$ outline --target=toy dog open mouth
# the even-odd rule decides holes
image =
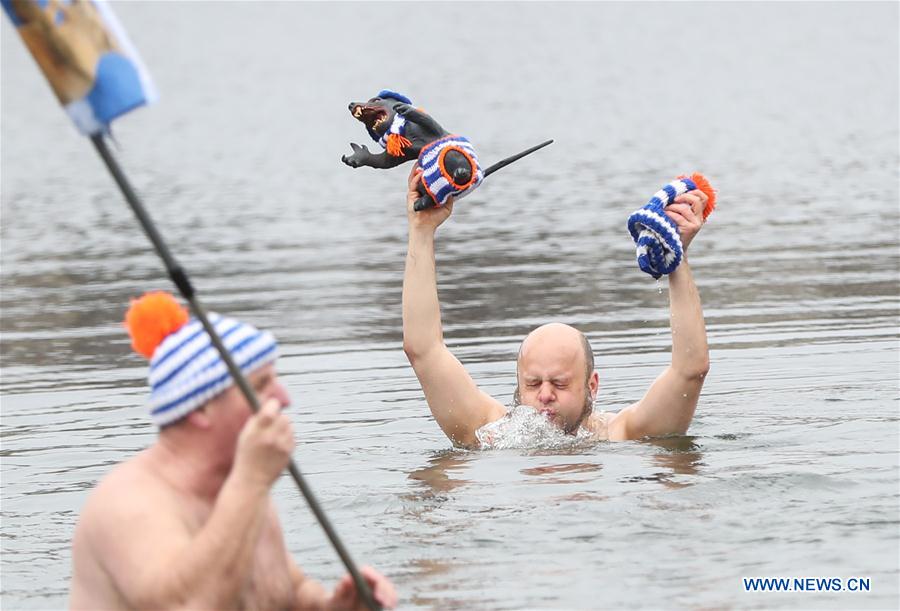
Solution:
[[[386,126],[390,113],[384,107],[365,104],[355,104],[351,103],[351,112],[355,118],[361,122],[366,126],[367,130],[373,133],[379,133],[379,127]]]
[[[366,146],[350,143],[354,153],[342,157],[343,162],[352,167],[366,166],[385,169],[394,167],[416,158],[423,171],[422,178],[417,188],[420,196],[413,206],[416,211],[444,205],[452,198],[458,199],[474,191],[489,174],[554,141],[550,140],[503,160],[484,170],[480,166],[474,148],[467,138],[447,132],[429,115],[420,109],[413,108],[411,100],[404,95],[388,90],[384,90],[366,102],[350,102],[349,109],[353,117],[364,124],[370,137],[385,149],[381,154],[372,154]]]

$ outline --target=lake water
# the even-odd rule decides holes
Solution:
[[[115,8],[159,85],[161,101],[116,123],[119,158],[208,307],[272,330],[282,343],[280,370],[293,398],[297,461],[357,562],[375,565],[395,580],[405,609],[763,608],[897,608],[900,585],[900,387],[900,207],[898,203],[898,5],[894,3],[379,4],[221,3],[115,3]],[[152,442],[155,432],[145,411],[146,363],[131,352],[121,322],[130,296],[169,286],[161,266],[88,141],[76,134],[8,22],[2,33],[2,606],[10,610],[64,607],[70,574],[70,541],[79,511],[90,489],[110,468]],[[708,323],[712,366],[690,434],[682,438],[538,450],[454,451],[433,421],[401,348],[400,298],[406,234],[404,188],[408,168],[383,171],[346,168],[339,157],[368,138],[346,107],[384,88],[403,91],[445,126],[472,139],[486,164],[552,136],[556,144],[504,170],[459,205],[438,236],[439,285],[447,342],[486,391],[505,401],[512,397],[517,345],[531,328],[551,320],[576,324],[594,344],[601,384],[598,406],[614,411],[639,398],[668,361],[667,290],[638,270],[624,219],[676,174],[701,169],[721,192],[718,209],[692,246],[691,259]],[[307,572],[331,585],[344,571],[289,479],[274,490],[289,548]],[[744,592],[741,577],[869,578],[869,592]]]

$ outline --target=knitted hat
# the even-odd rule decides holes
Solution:
[[[682,176],[666,185],[653,196],[645,206],[631,214],[627,222],[628,229],[636,245],[637,261],[641,270],[658,279],[662,275],[671,273],[679,266],[683,255],[683,247],[677,226],[664,212],[665,207],[673,203],[677,196],[696,189],[703,191],[708,197],[702,216],[705,221],[715,207],[717,194],[703,174],[695,173],[690,177]]]
[[[230,387],[233,381],[227,367],[199,320],[188,317],[188,313],[170,294],[163,292],[151,292],[132,302],[125,320],[135,351],[150,359],[149,383],[151,388],[149,406],[153,420],[160,428],[177,421]],[[243,374],[248,374],[274,361],[277,355],[277,345],[273,336],[252,326],[211,312],[207,317]]]
[[[380,91],[376,97],[381,98],[391,98],[407,104],[412,104],[411,100],[407,97],[403,95],[396,92],[389,90],[385,89]]]

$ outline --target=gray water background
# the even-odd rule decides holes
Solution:
[[[162,91],[161,101],[116,123],[120,160],[208,306],[274,331],[282,344],[281,374],[292,395],[298,462],[357,561],[375,565],[395,580],[404,609],[611,608],[896,608],[898,603],[898,348],[900,245],[898,186],[898,4],[892,3],[439,4],[131,3],[113,4]],[[110,468],[152,442],[155,434],[144,410],[146,362],[131,352],[120,322],[130,297],[169,286],[161,265],[89,144],[70,126],[14,31],[5,21],[2,33],[2,589],[4,609],[60,608],[66,604],[72,531],[87,493]],[[532,327],[551,321],[571,322],[586,332],[596,351],[602,408],[614,411],[638,399],[668,361],[667,290],[637,269],[624,218],[677,173],[702,169],[720,191],[720,206],[690,249],[710,336],[712,367],[689,437],[565,450],[454,451],[433,421],[401,348],[400,300],[406,229],[403,193],[407,171],[350,170],[339,162],[350,141],[372,144],[345,107],[386,87],[405,92],[446,126],[471,138],[487,163],[551,136],[555,145],[503,171],[461,203],[438,235],[439,286],[447,342],[486,391],[504,401],[512,395],[517,344]],[[274,490],[290,550],[309,573],[331,584],[344,572],[291,482],[283,479]],[[868,593],[744,593],[740,577],[869,577]]]

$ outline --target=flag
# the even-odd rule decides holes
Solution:
[[[107,133],[113,120],[135,108],[156,101],[157,92],[147,71],[121,25],[104,0],[0,0],[4,9],[49,82],[56,96],[81,133],[88,135]]]

